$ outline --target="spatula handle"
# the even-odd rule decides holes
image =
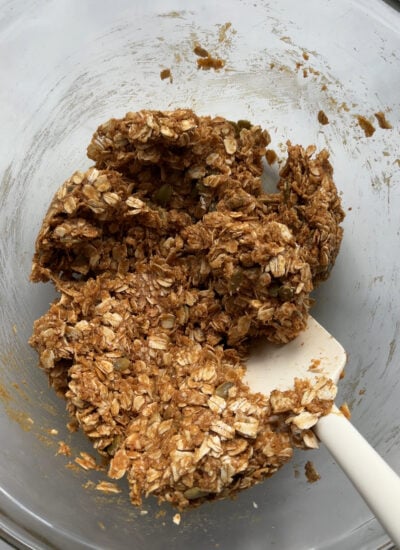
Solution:
[[[315,431],[320,440],[324,443],[336,461],[347,475],[394,542],[400,549],[400,478],[335,406],[331,413],[321,418],[315,427]]]

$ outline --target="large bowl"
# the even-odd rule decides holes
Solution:
[[[399,283],[400,223],[400,14],[395,5],[376,0],[310,0],[306,2],[253,0],[201,0],[192,3],[176,0],[145,2],[94,0],[0,1],[1,138],[0,237],[0,387],[1,405],[0,522],[3,535],[20,547],[74,549],[88,548],[199,549],[375,549],[390,544],[384,532],[326,450],[296,454],[294,460],[270,480],[240,495],[236,500],[210,504],[184,514],[179,526],[171,522],[175,511],[164,505],[162,515],[153,499],[144,502],[145,514],[129,504],[125,483],[119,495],[101,495],[86,483],[103,478],[101,472],[74,471],[68,463],[91,445],[80,435],[67,432],[65,404],[48,389],[45,377],[36,367],[37,357],[27,344],[34,320],[46,310],[54,295],[50,286],[31,284],[28,280],[35,237],[53,192],[76,169],[90,166],[84,151],[96,126],[108,118],[143,108],[191,107],[201,114],[216,114],[258,122],[270,130],[273,147],[282,157],[285,141],[328,147],[347,214],[342,249],[331,277],[316,293],[315,317],[345,345],[349,358],[338,402],[347,401],[353,412],[352,421],[396,471],[400,471],[400,302]],[[226,60],[226,68],[218,72],[197,70],[193,46],[196,41]],[[307,484],[303,472],[304,461],[313,460],[322,477],[316,485]],[[372,137],[366,137],[355,116],[369,117],[377,129]],[[71,445],[73,457],[55,456],[60,439]],[[393,129],[380,129],[373,113],[384,111]],[[159,78],[162,68],[172,69],[173,83]],[[328,115],[329,124],[321,126],[316,117],[320,109]],[[269,178],[275,178],[277,169],[270,169]]]

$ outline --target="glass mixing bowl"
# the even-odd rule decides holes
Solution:
[[[119,495],[104,495],[89,488],[88,480],[97,481],[104,474],[73,469],[68,464],[81,451],[92,448],[82,435],[67,432],[65,403],[56,397],[36,365],[37,357],[27,344],[34,319],[43,313],[54,296],[51,286],[31,284],[28,279],[35,236],[54,191],[76,169],[90,166],[84,151],[97,124],[130,110],[191,107],[200,114],[215,114],[258,122],[270,131],[274,150],[282,157],[285,141],[328,147],[347,214],[342,249],[330,280],[317,291],[313,314],[345,346],[349,356],[345,379],[341,383],[338,403],[347,401],[353,412],[352,421],[395,470],[400,471],[400,384],[400,302],[398,256],[400,249],[400,102],[400,14],[395,5],[376,0],[310,0],[306,2],[253,0],[200,0],[195,3],[174,0],[146,2],[91,0],[28,0],[24,2],[0,1],[1,88],[0,163],[0,413],[1,417],[0,476],[0,523],[3,535],[22,548],[101,549],[139,548],[210,549],[373,549],[386,547],[389,539],[326,450],[297,453],[293,461],[270,480],[240,495],[236,500],[210,504],[184,514],[179,526],[171,522],[175,511],[165,505],[161,514],[154,500],[145,501],[142,513],[129,504],[125,483]],[[227,61],[223,71],[198,71],[193,48],[195,41]],[[313,460],[322,477],[318,484],[308,485],[303,474],[305,460]],[[377,130],[367,138],[356,115],[369,118]],[[59,440],[66,441],[72,448],[73,457],[56,456]],[[373,113],[383,111],[393,128],[381,129]],[[161,69],[171,68],[174,82],[159,79]],[[322,126],[316,116],[323,109],[330,123]],[[277,176],[274,166],[265,175],[270,181]]]

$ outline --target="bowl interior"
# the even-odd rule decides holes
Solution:
[[[28,280],[35,237],[53,193],[74,170],[91,166],[84,152],[98,123],[131,110],[189,107],[201,114],[223,115],[230,119],[248,119],[268,128],[272,138],[271,146],[283,159],[286,141],[328,147],[346,212],[344,243],[330,280],[317,290],[313,315],[344,345],[349,357],[338,400],[350,404],[355,425],[396,470],[400,471],[399,380],[400,299],[397,254],[400,249],[399,106],[400,14],[393,6],[377,0],[296,3],[286,0],[274,4],[265,0],[201,1],[191,5],[177,0],[141,4],[123,0],[116,6],[104,0],[75,3],[53,0],[20,4],[1,2],[0,32],[2,83],[1,89],[0,226],[0,407],[2,443],[0,450],[0,524],[4,532],[34,547],[81,548],[180,548],[257,549],[272,546],[288,549],[375,548],[389,540],[326,450],[296,454],[294,460],[270,480],[240,495],[236,500],[207,505],[184,514],[179,527],[171,521],[175,511],[148,499],[140,510],[130,506],[124,481],[119,495],[101,495],[87,482],[105,478],[101,472],[86,472],[71,465],[77,454],[92,447],[81,434],[69,434],[64,402],[57,398],[36,366],[37,357],[27,344],[34,320],[46,310],[55,293],[49,285],[32,285]],[[197,70],[193,47],[196,42],[227,61],[220,72]],[[313,460],[323,478],[311,487],[302,472],[306,460]],[[368,139],[357,121],[358,114],[370,119],[377,131]],[[72,457],[55,456],[61,439],[71,445]],[[381,129],[373,113],[383,111],[393,128]],[[277,165],[265,170],[269,185],[277,179]],[[171,68],[174,82],[159,79],[162,68]],[[330,123],[322,126],[316,116],[323,109]]]

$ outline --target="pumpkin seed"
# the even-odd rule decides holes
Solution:
[[[157,191],[154,196],[154,201],[163,206],[166,206],[170,201],[172,194],[173,190],[170,184],[163,184]]]
[[[224,398],[225,400],[228,396],[229,389],[234,386],[234,383],[228,381],[221,384],[217,387],[215,392],[217,396]]]
[[[105,450],[110,456],[114,456],[116,452],[121,445],[124,439],[124,437],[120,435],[116,435],[113,440],[111,444],[107,446]]]
[[[206,496],[210,493],[197,487],[193,487],[188,489],[184,492],[185,499],[186,498],[189,500],[194,500]]]
[[[281,286],[278,291],[279,298],[284,301],[289,301],[293,298],[294,294],[294,290],[292,287],[288,286]]]
[[[126,357],[121,357],[114,360],[113,365],[114,369],[118,371],[123,371],[128,369],[131,365],[131,361]]]

